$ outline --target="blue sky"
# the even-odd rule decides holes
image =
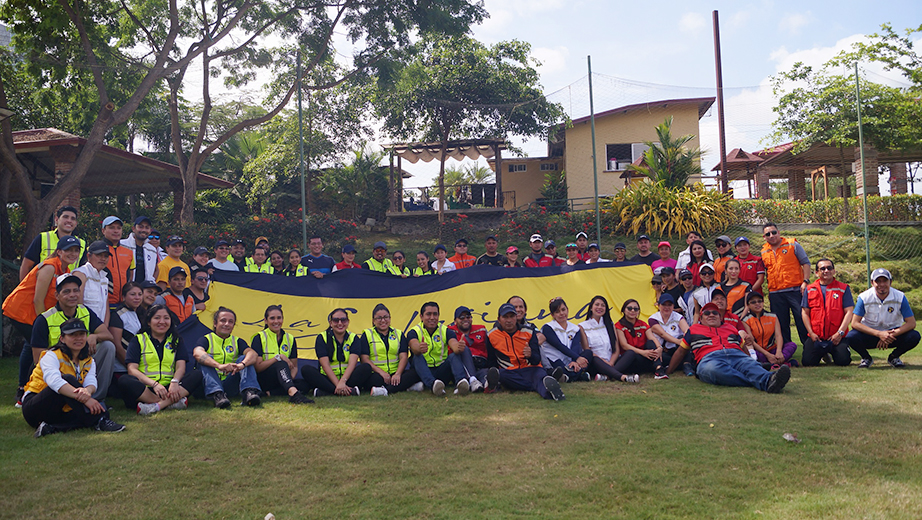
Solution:
[[[719,10],[727,125],[727,150],[740,146],[750,152],[765,146],[764,137],[770,131],[773,101],[768,77],[800,61],[818,66],[865,35],[878,31],[882,23],[891,23],[897,31],[922,23],[922,2],[899,1],[887,2],[776,1],[695,3],[671,1],[622,2],[567,0],[485,0],[490,19],[474,29],[474,36],[488,44],[515,38],[531,43],[533,56],[543,63],[539,70],[543,87],[550,98],[579,113],[581,98],[585,98],[586,56],[591,55],[593,73],[605,76],[594,78],[596,112],[636,102],[682,96],[706,96],[715,94],[712,11]],[[700,122],[702,146],[708,150],[703,163],[708,170],[719,158],[716,107]],[[424,186],[439,170],[436,162],[405,167],[416,176],[407,185]],[[898,85],[906,83],[898,76],[868,64],[869,79]],[[531,156],[543,155],[545,144],[534,140],[524,142],[513,139]]]

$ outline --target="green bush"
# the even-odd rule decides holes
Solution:
[[[853,224],[848,223],[844,223],[837,226],[833,232],[833,234],[843,236],[852,236],[856,235],[863,234],[863,229]]]
[[[781,223],[793,222],[834,224],[843,222],[843,201],[840,197],[823,200],[811,201],[754,199],[755,200],[736,200],[732,202],[735,222],[746,224],[757,225],[770,221]],[[868,220],[872,222],[891,222],[918,221],[922,220],[922,195],[895,195],[886,197],[876,196],[868,196]],[[857,196],[848,199],[848,215],[845,221],[852,222],[864,221],[863,198]]]
[[[570,240],[579,232],[583,231],[590,235],[590,240],[596,224],[595,210],[571,212],[565,211],[555,212],[544,206],[536,206],[515,212],[507,212],[497,232],[497,236],[501,241],[527,240],[533,233],[541,233],[545,239],[554,239],[555,241]],[[603,236],[609,236],[615,233],[614,214],[610,211],[602,210],[600,215],[601,229]],[[606,203],[600,200],[600,205]],[[564,245],[560,242],[558,246]]]
[[[734,214],[730,196],[714,190],[706,190],[702,184],[676,189],[671,189],[660,183],[643,182],[634,184],[615,195],[607,206],[617,218],[617,232],[632,235],[643,233],[674,237],[683,236],[693,229],[706,235],[727,228],[733,220]]]

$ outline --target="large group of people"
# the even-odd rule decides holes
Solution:
[[[712,254],[698,232],[687,233],[685,250],[672,257],[672,243],[660,241],[654,254],[649,236],[637,237],[637,255],[627,259],[625,243],[614,245],[614,260],[602,259],[600,247],[579,232],[558,256],[556,243],[535,233],[523,258],[514,244],[501,253],[497,236],[487,236],[483,256],[469,255],[467,239],[456,240],[452,257],[444,245],[416,253],[416,267],[411,267],[403,250],[389,254],[385,242],[375,242],[370,259],[358,263],[354,246],[344,244],[340,262],[325,254],[322,236],[310,237],[309,252],[272,250],[267,237],[258,237],[249,257],[244,240],[218,240],[211,251],[201,245],[193,250],[189,264],[183,259],[186,243],[179,235],[162,238],[148,217],[136,218],[126,239],[121,219],[110,215],[101,222],[101,239],[89,242],[74,236],[78,210],[65,206],[56,212],[56,228],[37,236],[24,255],[18,288],[3,302],[3,313],[27,340],[20,359],[18,403],[37,437],[87,426],[111,433],[125,428],[109,419],[107,396],[142,415],[187,408],[189,397],[203,398],[224,409],[239,395],[242,406],[257,406],[268,396],[287,397],[291,404],[305,404],[323,396],[382,396],[405,391],[445,394],[493,393],[502,389],[535,392],[545,399],[565,400],[564,384],[579,382],[639,383],[641,373],[667,380],[676,370],[710,384],[753,387],[771,393],[781,392],[789,380],[797,346],[790,337],[792,316],[803,348],[802,365],[850,365],[852,350],[860,356],[859,369],[872,366],[871,349],[889,350],[888,363],[896,369],[905,366],[900,357],[920,342],[913,313],[903,293],[891,287],[892,275],[884,268],[872,272],[873,286],[854,298],[848,286],[836,280],[834,261],[824,258],[812,264],[798,241],[781,236],[775,224],[765,224],[761,255],[753,255],[748,237],[717,236]],[[249,338],[234,336],[237,314],[223,305],[213,312],[212,331],[188,346],[176,328],[206,305],[211,276],[216,270],[270,275],[321,278],[345,269],[365,269],[403,278],[442,274],[479,265],[531,268],[599,263],[649,266],[655,300],[628,298],[617,306],[600,294],[585,304],[585,320],[574,323],[565,299],[555,295],[546,305],[551,319],[542,325],[528,321],[526,300],[514,295],[499,307],[491,329],[473,323],[473,309],[460,305],[444,319],[439,302],[427,301],[419,310],[420,322],[406,331],[393,328],[387,302],[380,302],[366,318],[339,307],[328,312],[328,327],[314,339],[316,362],[299,359],[297,339],[283,329],[284,317],[280,304],[265,309],[263,330]],[[770,311],[765,309],[763,286],[767,281]]]

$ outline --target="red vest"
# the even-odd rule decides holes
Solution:
[[[458,340],[468,347],[472,355],[485,358],[487,357],[486,345],[487,331],[484,325],[472,325],[470,331],[466,334],[461,332],[456,325],[453,324],[447,327],[456,333]]]
[[[769,291],[776,291],[800,286],[804,279],[802,267],[795,253],[796,239],[783,238],[777,252],[772,250],[772,246],[767,243],[763,245],[761,256],[766,269],[769,287]]]
[[[845,314],[843,303],[845,292],[848,286],[834,279],[826,288],[825,303],[819,281],[812,282],[806,289],[810,315],[810,322],[813,330],[822,340],[828,338],[838,331]]]

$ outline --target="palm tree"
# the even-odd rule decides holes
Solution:
[[[684,146],[696,137],[691,133],[674,139],[671,134],[671,125],[674,119],[670,116],[661,124],[656,127],[659,143],[647,141],[645,143],[649,148],[644,152],[642,165],[629,165],[626,170],[640,173],[648,177],[654,182],[662,183],[669,188],[680,188],[686,185],[691,176],[700,176],[702,172],[700,161],[702,153],[701,148],[688,149]]]

